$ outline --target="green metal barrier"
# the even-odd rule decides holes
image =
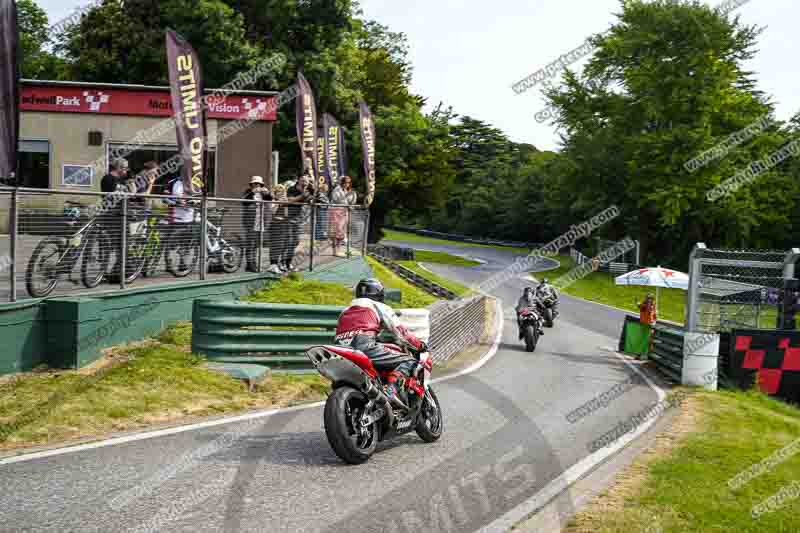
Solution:
[[[652,360],[658,365],[660,370],[669,377],[678,383],[682,383],[684,331],[681,327],[668,325],[661,323],[657,323],[653,329],[653,342],[649,357]]]
[[[338,318],[344,307],[338,306],[271,304],[226,301],[198,300],[194,302],[192,320],[192,352],[207,356],[210,361],[230,363],[253,363],[276,367],[311,365],[303,353],[309,346],[332,343]]]

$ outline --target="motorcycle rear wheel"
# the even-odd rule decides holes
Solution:
[[[423,403],[422,412],[415,428],[417,434],[424,442],[429,443],[435,442],[441,437],[443,430],[443,420],[441,407],[438,399],[432,388],[428,388]]]
[[[324,411],[324,423],[326,435],[331,446],[338,457],[349,464],[361,464],[367,461],[375,451],[379,437],[379,431],[375,422],[360,432],[356,429],[356,425],[360,419],[364,408],[368,401],[364,394],[350,387],[341,387],[334,390],[327,400]]]
[[[526,347],[526,351],[530,352],[534,352],[538,341],[538,333],[535,329],[534,326],[529,324],[530,325],[525,326],[524,335],[525,343]]]

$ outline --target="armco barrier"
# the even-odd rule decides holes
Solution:
[[[446,288],[433,282],[409,269],[404,267],[385,257],[375,254],[371,254],[372,257],[391,270],[400,277],[406,281],[415,285],[435,296],[445,298],[450,300],[457,299],[458,295]]]
[[[199,300],[194,303],[193,316],[192,351],[216,362],[261,364],[276,367],[304,367],[309,362],[303,353],[311,346],[332,343],[339,315],[345,308],[339,306],[269,304],[227,301]],[[429,338],[429,312],[425,310],[398,310],[402,322],[416,335],[425,340]]]
[[[649,356],[658,366],[661,371],[668,377],[678,383],[681,383],[682,377],[684,356],[683,352],[684,348],[684,331],[682,327],[667,324],[659,322],[654,326],[652,347]]]

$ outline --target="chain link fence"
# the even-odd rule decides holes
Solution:
[[[709,249],[701,244],[695,248],[690,259],[690,276],[686,322],[688,331],[714,333],[729,332],[734,328],[777,329],[780,296],[784,280],[793,277],[798,255],[796,251],[742,250]]]
[[[128,287],[134,285],[175,282],[181,280],[204,280],[229,275],[270,272],[277,275],[292,271],[310,271],[335,262],[339,258],[351,258],[365,253],[369,213],[365,207],[322,204],[296,204],[210,197],[206,198],[28,189],[0,188],[0,302]]]

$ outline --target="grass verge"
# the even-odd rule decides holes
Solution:
[[[614,276],[608,273],[600,272],[592,272],[587,276],[566,287],[562,292],[591,301],[601,303],[633,312],[639,314],[638,306],[648,293],[656,294],[655,287],[635,286],[617,286],[614,282]],[[686,291],[679,289],[660,289],[658,307],[660,319],[683,323],[686,295]],[[538,278],[545,276],[553,283],[576,266],[573,260],[569,257],[560,256],[556,258],[561,264],[558,268],[544,272],[532,274]]]
[[[442,264],[454,266],[469,267],[479,266],[481,263],[472,260],[442,252],[415,250],[415,260],[418,262]]]
[[[422,236],[416,234],[393,230],[384,229],[384,239],[389,240],[424,243],[452,245],[466,247],[474,247],[498,249],[526,254],[530,253],[531,250],[524,248],[482,244],[453,241]]]
[[[111,365],[91,374],[80,371],[45,372],[26,376],[0,389],[0,449],[5,450],[44,444],[63,443],[79,439],[100,437],[111,432],[141,429],[190,417],[216,415],[250,409],[278,407],[325,398],[328,382],[316,375],[273,375],[250,394],[245,384],[222,374],[210,371],[201,366],[202,359],[189,353],[188,344],[191,326],[181,325],[165,332],[158,338],[113,350]]]
[[[402,304],[389,303],[394,307],[399,308],[421,308],[426,307],[437,301],[437,298],[409,283],[396,275],[377,261],[371,258],[367,258],[369,263],[378,279],[382,282],[385,287],[390,288],[400,289],[402,293]]]
[[[744,532],[800,532],[800,500],[796,490],[800,465],[800,410],[757,392],[696,392],[686,407],[692,410],[678,415],[697,415],[697,419],[683,437],[667,452],[645,454],[626,472],[620,474],[617,484],[578,514],[565,531],[569,533],[627,533],[632,531],[714,533],[724,531]],[[788,495],[781,504],[756,517],[752,510],[778,494]],[[790,444],[795,454],[787,453],[768,468],[753,467]],[[730,480],[752,468],[760,474],[741,485]]]
[[[434,273],[421,267],[419,263],[415,261],[397,261],[397,263],[411,270],[417,274],[441,286],[450,290],[459,296],[463,296],[471,292],[470,288],[464,285]]]

